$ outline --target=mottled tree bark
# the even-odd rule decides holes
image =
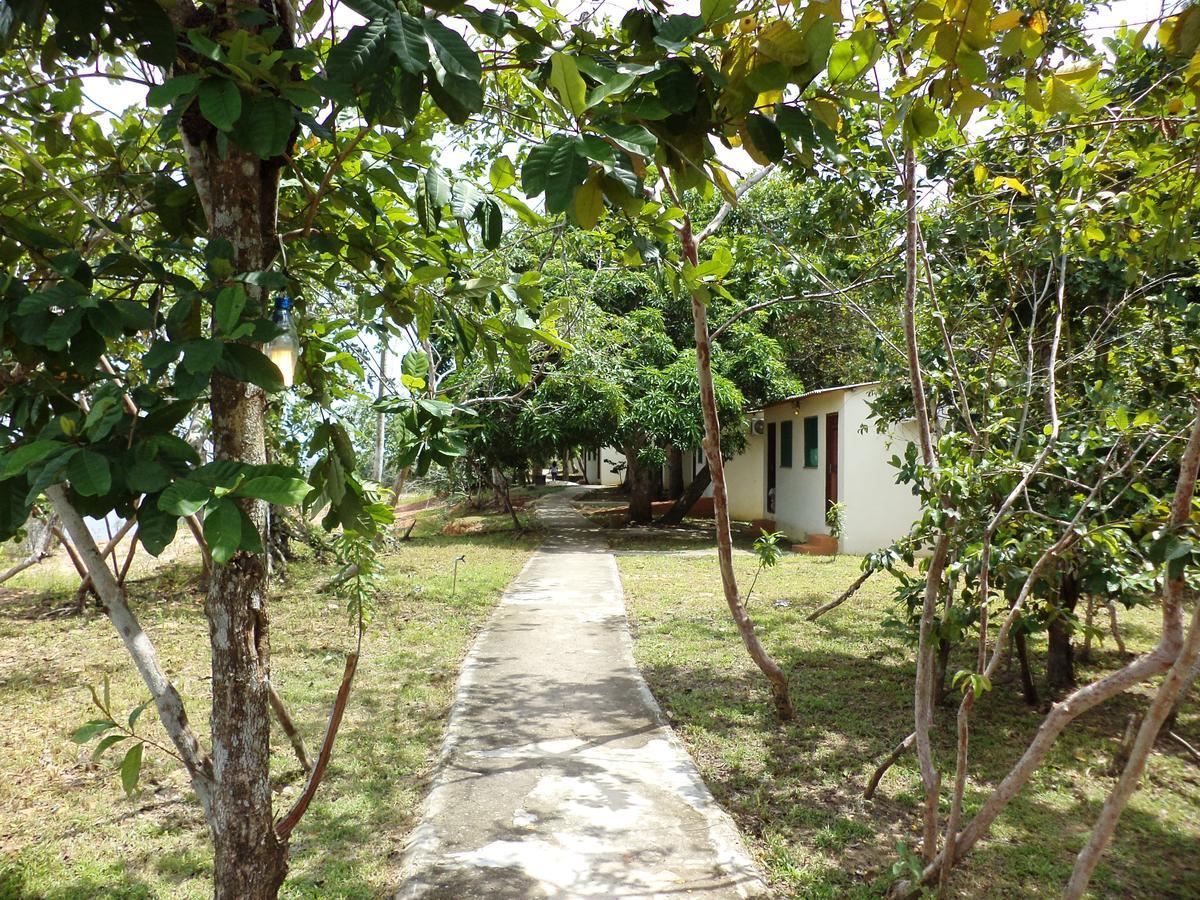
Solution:
[[[638,458],[639,447],[630,445],[625,448],[627,464],[627,481],[630,493],[629,512],[629,523],[634,524],[650,524],[652,520],[652,504],[654,488],[653,471],[641,463]]]
[[[265,555],[240,551],[225,565],[215,567],[205,602],[211,649],[212,695],[211,723],[214,790],[209,824],[214,844],[214,895],[218,900],[274,898],[287,872],[287,845],[276,833],[269,777],[270,723],[270,653],[268,605],[268,562]],[[193,105],[183,115],[180,129],[192,182],[197,188],[208,221],[210,241],[228,241],[236,274],[265,270],[278,254],[277,213],[280,160],[264,160],[230,142],[219,147],[216,132]],[[266,394],[260,387],[215,373],[211,381],[210,406],[214,459],[259,464],[266,463],[265,430]],[[245,498],[237,501],[263,539],[268,547],[266,503]],[[273,24],[282,28],[279,46],[291,46],[291,13],[272,1]],[[209,26],[214,36],[235,24],[238,3],[220,9]],[[266,314],[269,300],[261,289],[246,285],[250,303]]]

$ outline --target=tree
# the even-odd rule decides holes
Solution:
[[[290,4],[232,0],[215,4],[122,2],[93,6],[13,0],[0,7],[6,94],[20,109],[3,136],[22,199],[21,211],[7,214],[2,308],[4,453],[0,537],[17,533],[39,492],[48,495],[87,564],[89,575],[139,671],[205,812],[215,848],[215,894],[219,897],[273,897],[286,873],[288,836],[318,787],[358,656],[352,653],[315,771],[294,809],[276,822],[268,776],[270,642],[268,565],[264,556],[268,504],[329,507],[324,524],[367,541],[389,518],[357,477],[352,445],[332,406],[340,371],[357,367],[337,344],[346,340],[306,307],[371,270],[379,289],[354,311],[428,329],[438,313],[477,335],[473,346],[497,356],[541,333],[533,320],[498,334],[480,327],[482,300],[450,266],[414,283],[413,269],[455,260],[453,233],[467,238],[467,220],[492,247],[502,231],[498,202],[477,192],[455,192],[439,168],[417,169],[433,127],[479,110],[482,66],[463,37],[436,17],[363,0],[352,5],[377,18],[344,34],[318,21],[319,7],[298,20]],[[112,512],[137,520],[141,545],[158,554],[175,535],[178,518],[203,513],[203,539],[217,563],[205,602],[212,657],[211,752],[193,731],[181,698],[159,667],[153,648],[90,538],[81,516]],[[280,372],[258,348],[273,335],[271,291],[298,289],[306,339],[299,372],[322,419],[303,449],[318,461],[305,478],[294,465],[267,461],[267,395],[283,388]],[[150,87],[148,103],[166,114],[120,120],[110,139],[82,109],[81,81],[92,69]],[[174,428],[206,404],[214,459],[205,463]],[[64,155],[64,123],[81,138]],[[446,209],[457,219],[452,233],[439,228]],[[284,242],[294,247],[289,268],[279,256]],[[281,195],[283,169],[297,176]],[[361,622],[362,590],[352,598]],[[415,193],[416,222],[405,212]]]

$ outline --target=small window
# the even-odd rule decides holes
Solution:
[[[809,468],[816,468],[818,464],[818,416],[810,416],[804,418],[804,467]]]
[[[791,468],[793,464],[793,423],[790,421],[783,421],[781,424],[780,467]]]

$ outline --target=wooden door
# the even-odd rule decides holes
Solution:
[[[768,423],[767,428],[767,462],[766,485],[766,511],[773,514],[775,510],[777,455],[777,427],[775,423]]]
[[[832,505],[838,501],[838,457],[839,453],[838,438],[838,426],[839,418],[838,413],[827,413],[826,417],[825,454],[825,507],[826,513]]]

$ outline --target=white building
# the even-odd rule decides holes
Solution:
[[[795,541],[829,533],[825,512],[837,501],[844,506],[844,523],[838,551],[858,555],[877,550],[905,534],[920,515],[920,504],[907,485],[896,483],[897,470],[888,462],[894,454],[903,457],[907,443],[916,439],[915,424],[907,422],[889,432],[878,433],[867,403],[878,381],[807,392],[764,407],[751,431],[746,451],[726,464],[727,486],[733,518],[747,520],[768,519]]]

